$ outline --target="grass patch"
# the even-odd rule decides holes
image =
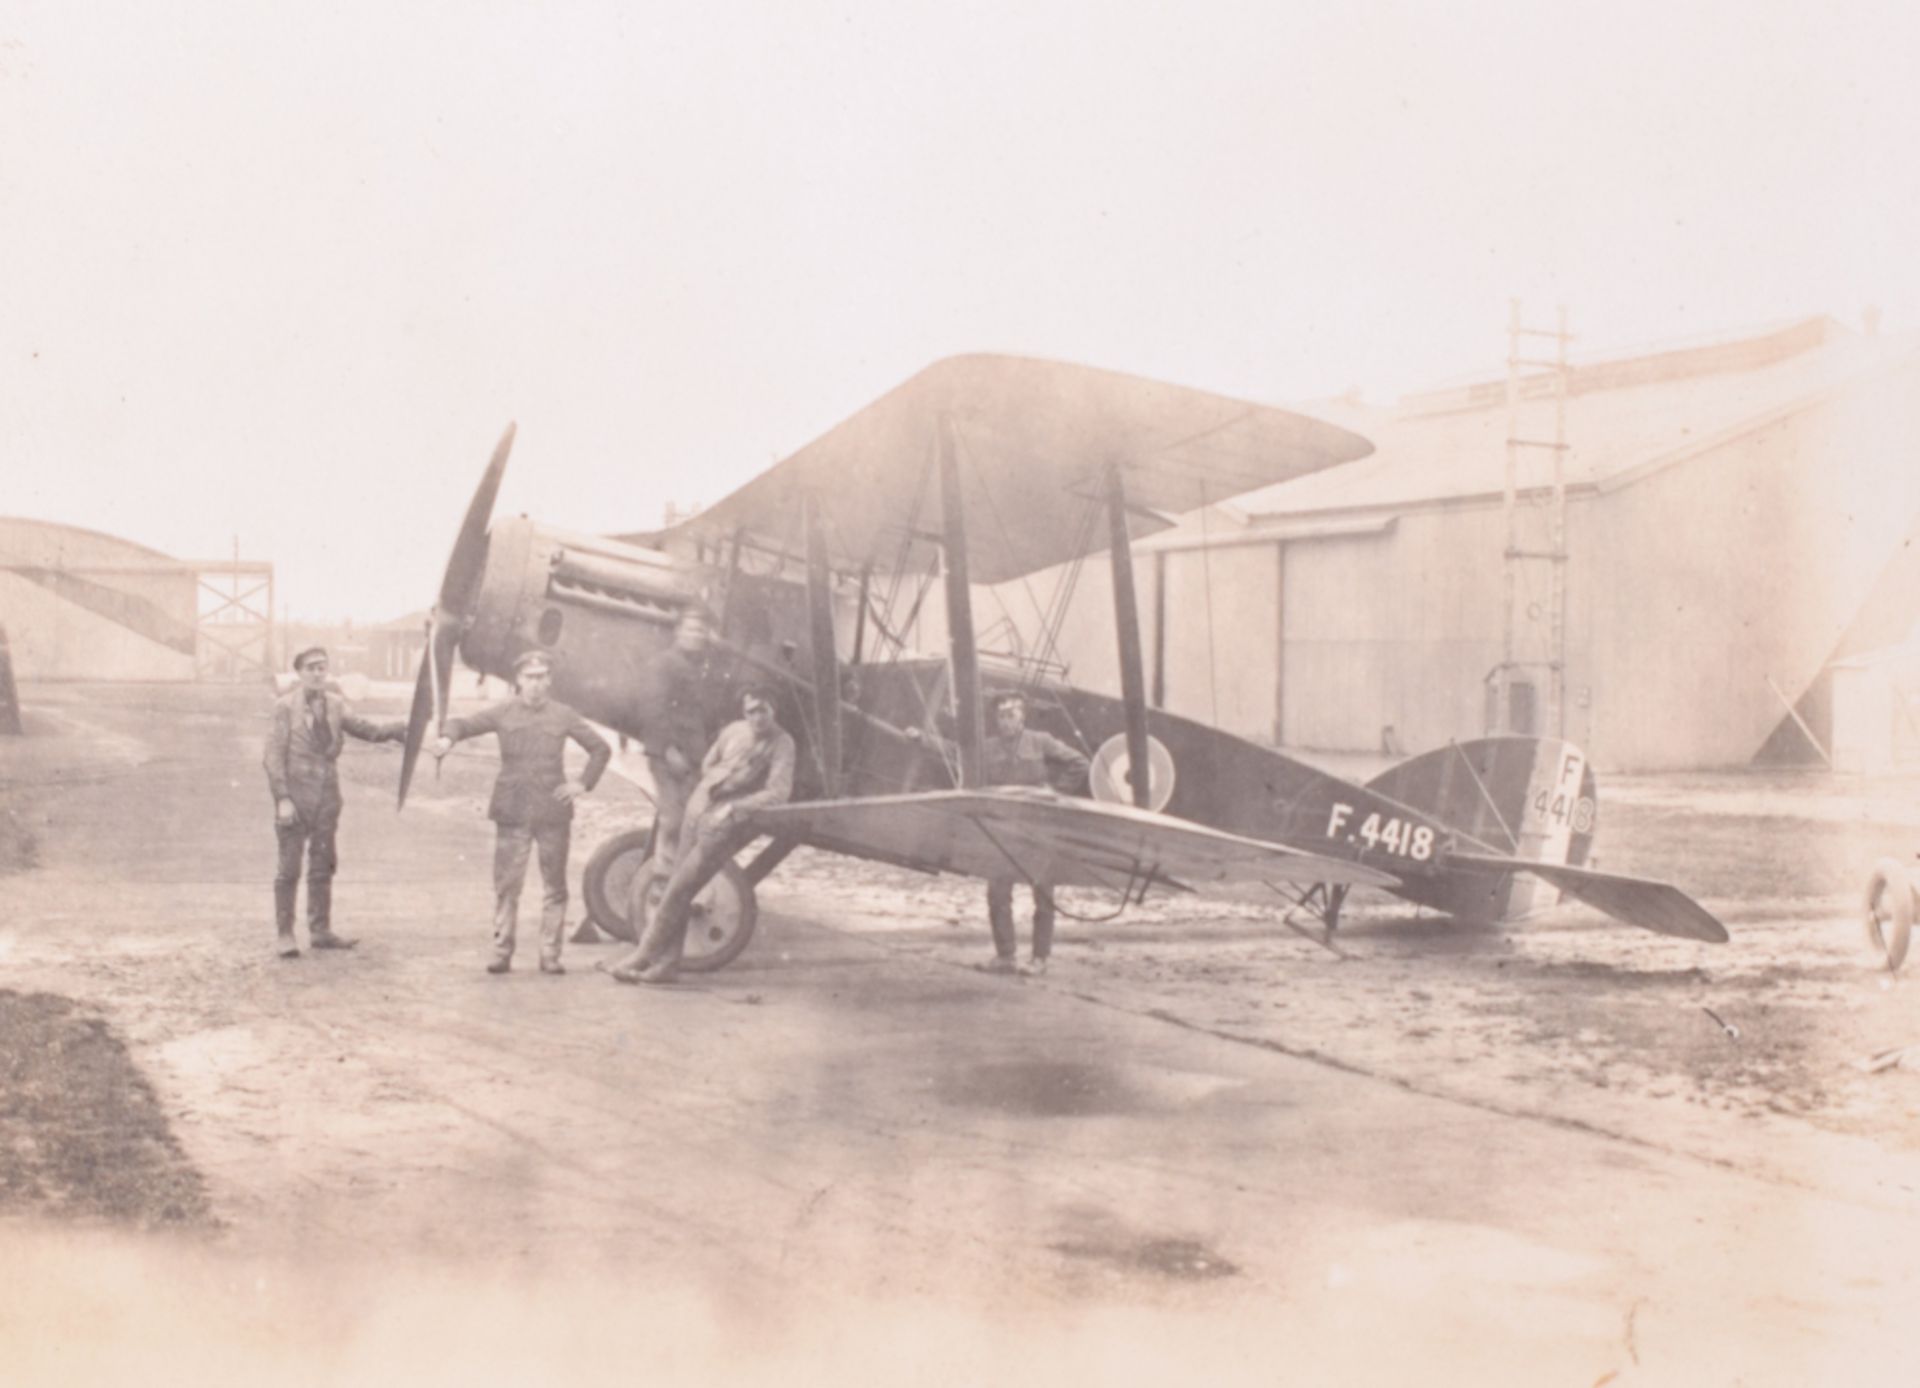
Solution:
[[[212,1221],[203,1182],[174,1139],[155,1094],[107,1023],[60,996],[0,990],[0,1214],[98,1220],[140,1227],[209,1225]]]

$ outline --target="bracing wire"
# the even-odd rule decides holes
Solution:
[[[1124,913],[1138,887],[1142,898],[1153,880],[1151,872],[1142,874],[1137,863],[1130,867],[1128,878],[1119,895],[1118,905],[1111,911],[1102,915],[1087,915],[1074,912],[1061,905],[1057,889],[1044,889],[1052,900],[1057,914],[1077,923],[1100,924],[1114,920]],[[971,815],[969,819],[1013,870],[1014,874],[1036,893],[1042,890],[1022,862],[1011,853],[980,817]]]
[[[1003,540],[1010,538],[1010,532],[999,506],[998,500],[990,488],[981,485],[978,490],[985,499],[996,530]],[[1031,575],[1023,573],[1020,577],[1021,588],[1041,625],[1043,640],[1047,630],[1047,615],[1033,586]],[[956,441],[965,460],[970,461],[971,447],[965,435],[956,430]],[[1005,602],[996,596],[1010,629],[1017,635],[1018,625],[1007,610]]]
[[[1048,603],[1042,604],[1030,576],[1023,573],[1019,583],[1040,624],[1040,632],[1029,656],[1022,658],[1021,689],[1031,692],[1042,670],[1066,667],[1060,657],[1060,635],[1085,560],[1087,541],[1097,517],[1097,507],[1091,500],[1081,512],[1070,550],[1072,557],[1065,566]],[[989,489],[980,488],[995,527],[1003,538],[1010,534],[997,499]],[[995,594],[1008,628],[1018,635],[1018,626],[1004,600]],[[1088,741],[1083,730],[1073,723],[1075,735],[1086,748]],[[957,438],[961,449],[968,449],[964,434]]]
[[[1082,510],[1073,539],[1072,556],[1062,575],[1044,627],[1044,645],[1040,655],[1051,665],[1064,671],[1069,667],[1061,656],[1059,642],[1086,559],[1091,535],[1097,516],[1097,507],[1090,500]]]
[[[1090,498],[1080,512],[1071,548],[1072,553],[1043,622],[1042,643],[1034,658],[1034,672],[1047,668],[1068,669],[1067,664],[1060,656],[1059,640],[1079,578],[1083,571],[1091,535],[1099,518],[1099,504]],[[1091,755],[1095,746],[1066,703],[1054,705],[1066,720],[1082,751]],[[1038,682],[1032,680],[1023,682],[1030,685]]]
[[[901,587],[904,583],[917,529],[936,455],[937,443],[930,443],[918,475],[913,500],[902,535],[900,551],[892,570],[886,601],[886,612],[895,612]],[[902,629],[902,633],[911,629],[912,621],[916,619],[925,590],[924,583],[920,596],[916,597],[908,623]],[[896,636],[889,632],[897,651],[905,647],[904,635]]]

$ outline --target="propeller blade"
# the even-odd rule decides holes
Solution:
[[[463,622],[473,615],[470,609],[485,568],[490,517],[516,432],[516,425],[510,422],[500,439],[465,514],[441,582],[438,598],[430,620],[427,643],[418,669],[404,747],[397,805],[403,808],[430,722],[437,732],[446,719],[448,684]]]
[[[443,577],[437,604],[443,617],[449,613],[468,616],[474,589],[484,570],[487,548],[487,534],[492,510],[516,432],[516,425],[510,422],[498,443],[488,466],[471,500]]]
[[[421,750],[428,725],[435,712],[433,657],[437,624],[430,628],[428,642],[423,652],[417,675],[405,739],[399,784],[397,809],[403,809],[413,773]]]
[[[407,716],[407,745],[400,757],[400,809],[407,806],[407,787],[413,783],[413,768],[420,762],[420,749],[426,745],[428,723],[432,724],[436,736],[447,723],[447,694],[453,683],[453,654],[460,644],[460,628],[457,622],[444,621],[437,611],[427,629],[427,648],[420,652],[420,672],[413,680],[413,709]]]
[[[448,703],[456,653],[463,629],[456,622],[439,621],[430,635],[429,648],[433,664],[435,724],[436,732],[443,728],[448,716]]]

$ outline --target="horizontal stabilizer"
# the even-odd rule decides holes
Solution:
[[[1553,884],[1566,894],[1621,921],[1662,934],[1714,943],[1726,943],[1730,937],[1724,925],[1690,896],[1671,884],[1584,868],[1495,855],[1455,853],[1446,858],[1449,866],[1531,873]]]
[[[1059,885],[1135,890],[1150,886],[1178,888],[1234,882],[1396,886],[1399,878],[1360,864],[1220,831],[1186,820],[1138,808],[1063,796],[1035,788],[1004,788],[946,791],[793,804],[754,812],[755,828],[831,851],[923,870],[983,877],[1008,876],[1050,880]]]

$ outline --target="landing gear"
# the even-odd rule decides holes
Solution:
[[[1333,943],[1342,908],[1351,888],[1349,884],[1316,883],[1303,892],[1294,890],[1294,903],[1282,918],[1282,925],[1342,958],[1349,957]],[[1295,918],[1302,912],[1310,912],[1319,918],[1323,928],[1322,933],[1315,934]],[[1270,884],[1277,891],[1283,891],[1278,885]]]
[[[586,911],[593,924],[615,939],[633,943],[637,938],[627,908],[635,878],[651,854],[652,826],[614,835],[600,844],[589,857],[583,870],[582,891]]]
[[[723,967],[737,957],[750,943],[757,921],[757,897],[743,869],[729,860],[698,893],[692,904],[681,968],[685,972],[711,972]],[[621,938],[638,939],[638,931],[662,899],[667,883],[666,875],[657,871],[655,862],[649,857],[632,878],[629,890],[630,913],[625,923],[627,933]]]
[[[774,839],[742,868],[729,860],[695,899],[681,968],[694,973],[717,970],[737,957],[748,945],[757,923],[756,885],[797,846],[791,839]],[[590,922],[614,938],[631,944],[639,939],[639,926],[665,890],[665,876],[654,871],[651,826],[615,834],[595,848],[583,870],[582,893]]]
[[[1318,910],[1329,940],[1337,930],[1340,914],[1350,889],[1349,884],[1331,884],[1319,883],[1309,889],[1301,904],[1304,907]]]
[[[1889,972],[1898,972],[1906,956],[1916,912],[1915,886],[1908,868],[1898,860],[1883,857],[1875,865],[1864,896],[1864,918],[1870,946],[1884,955]]]

